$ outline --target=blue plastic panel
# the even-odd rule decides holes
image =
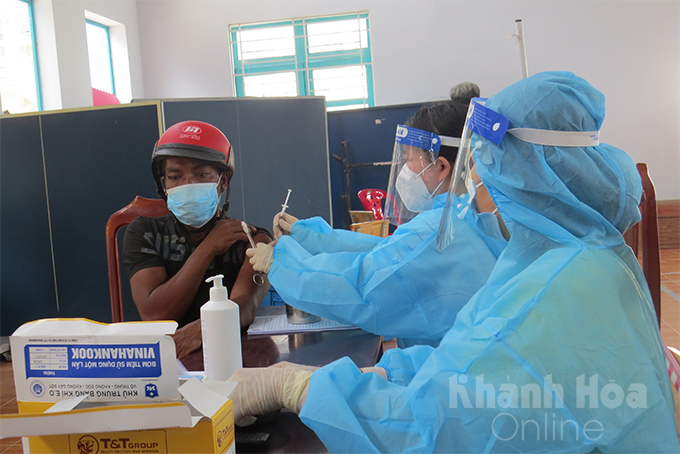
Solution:
[[[389,165],[378,166],[348,167],[357,164],[383,162],[391,162],[395,138],[396,126],[403,123],[420,108],[422,104],[409,104],[347,111],[328,112],[329,149],[331,156],[331,176],[334,228],[349,228],[349,210],[364,210],[357,194],[361,189],[372,188],[387,190],[390,169]],[[345,206],[344,195],[347,187],[349,188],[350,209]],[[337,158],[344,158],[346,166]],[[349,173],[349,180],[345,175],[345,168]]]
[[[40,118],[36,116],[6,117],[0,121],[0,307],[1,335],[8,336],[22,323],[29,320],[48,316],[56,311],[55,289],[45,188],[45,178],[40,137]]]

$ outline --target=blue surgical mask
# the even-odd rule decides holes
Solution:
[[[172,188],[166,191],[168,208],[181,223],[196,228],[200,228],[213,218],[217,210],[219,202],[219,195],[217,189],[219,183],[208,183],[188,184]]]
[[[502,232],[500,225],[500,220],[498,216],[495,216],[499,209],[495,208],[493,212],[479,212],[475,199],[477,188],[483,185],[483,181],[475,184],[473,180],[469,178],[466,182],[467,189],[469,198],[467,206],[463,208],[462,213],[461,220],[469,208],[475,222],[475,226],[479,231],[492,238],[507,241]]]
[[[476,194],[476,190],[484,183],[480,181],[480,182],[476,184],[473,182],[475,181],[470,178],[466,179],[466,185],[468,196],[467,201],[463,207],[459,210],[458,216],[461,220],[464,218],[467,212],[474,201]]]
[[[475,226],[479,231],[492,238],[507,241],[502,232],[499,219],[496,215],[498,210],[497,208],[492,212],[485,212],[479,213],[477,212],[473,202],[473,209],[471,210],[472,214],[475,219]]]

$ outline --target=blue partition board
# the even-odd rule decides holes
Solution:
[[[106,322],[111,320],[106,257],[105,226],[109,216],[132,201],[136,195],[156,199],[156,189],[150,170],[152,149],[159,136],[158,104],[132,104],[108,108],[97,108],[0,118],[0,335],[7,336],[26,321],[49,317],[85,317]],[[300,218],[321,216],[338,228],[345,228],[346,211],[341,198],[345,191],[344,165],[331,156],[345,156],[348,164],[391,161],[396,125],[403,122],[419,108],[420,104],[326,113],[324,98],[304,97],[283,99],[229,98],[210,100],[170,100],[161,102],[165,126],[189,119],[206,121],[220,128],[230,140],[235,149],[236,171],[232,184],[230,216],[270,229],[273,214],[280,210],[288,189],[292,189],[288,212]],[[390,166],[348,168],[351,209],[363,210],[356,194],[360,189],[371,187],[386,189]],[[125,320],[139,319],[130,295],[127,273],[123,269],[122,278]]]
[[[214,125],[224,132],[234,149],[236,168],[231,184],[229,216],[271,230],[273,216],[280,211],[288,190],[292,189],[288,212],[299,218],[319,216],[331,222],[330,188],[325,103],[324,98],[316,97],[295,98],[229,98],[210,100],[163,100],[163,109],[166,128],[178,122],[186,120],[200,120]]]
[[[29,319],[48,317],[56,311],[55,287],[52,259],[43,160],[40,136],[40,118],[36,116],[4,117],[0,123],[0,330],[3,336],[8,336],[22,323]]]
[[[108,281],[106,256],[105,231],[106,222],[114,212],[130,203],[136,195],[152,198],[157,198],[154,182],[150,175],[151,152],[159,136],[157,106],[138,106],[124,108],[95,110],[87,112],[67,112],[57,115],[43,116],[43,135],[50,202],[52,217],[52,225],[60,315],[68,317],[85,317],[103,321],[110,321]],[[133,319],[134,305],[128,305],[126,318]],[[125,273],[120,281],[127,281]]]
[[[236,173],[232,182],[230,215],[271,230],[272,217],[279,211],[289,188],[294,189],[289,203],[291,212],[301,218],[319,215],[331,222],[329,170],[325,102],[321,97],[275,99],[233,99],[158,102],[0,118],[0,299],[0,335],[9,335],[21,324],[38,318],[59,317],[84,317],[103,322],[111,321],[110,301],[106,255],[105,226],[110,215],[127,205],[137,196],[158,198],[151,172],[151,154],[160,131],[159,105],[163,108],[166,126],[186,119],[198,119],[214,124],[225,132],[235,148]],[[131,297],[127,272],[123,269],[121,273],[125,320],[138,320],[139,316]]]
[[[349,215],[344,196],[349,181],[349,210],[365,210],[357,195],[361,189],[372,188],[387,190],[390,169],[390,165],[374,166],[348,167],[357,164],[391,162],[397,124],[402,124],[421,107],[421,103],[332,112],[328,112],[328,128],[329,152],[331,156],[331,178],[334,228],[349,228]],[[349,179],[345,177],[345,172],[349,173]],[[346,159],[344,164],[338,158]]]
[[[1,247],[2,297],[0,303],[3,335],[8,335],[24,322],[45,317],[84,317],[109,323],[111,316],[106,254],[105,227],[109,216],[132,201],[136,195],[155,199],[156,191],[150,171],[151,153],[159,135],[158,106],[154,104],[50,113],[0,120],[2,163],[2,239]],[[126,319],[139,319],[134,304],[129,298],[125,306]],[[123,274],[124,293],[129,294],[126,275]],[[12,209],[20,204],[24,213]]]

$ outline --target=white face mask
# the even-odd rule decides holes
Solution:
[[[396,189],[400,196],[405,207],[412,212],[421,212],[426,211],[432,208],[433,200],[433,196],[429,191],[421,176],[434,163],[430,163],[424,170],[417,174],[410,169],[407,164],[403,166],[398,175],[395,183]],[[434,191],[435,193],[439,188],[444,180],[441,181]]]

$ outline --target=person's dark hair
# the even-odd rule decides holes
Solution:
[[[471,82],[463,82],[453,87],[450,91],[450,99],[461,103],[468,104],[472,98],[479,97],[481,92],[479,86]]]
[[[411,127],[435,133],[439,135],[454,137],[460,137],[463,129],[468,109],[469,99],[467,103],[463,103],[454,101],[443,101],[424,106],[405,122],[405,126]],[[453,167],[458,150],[457,147],[442,146],[438,155],[447,159]]]

